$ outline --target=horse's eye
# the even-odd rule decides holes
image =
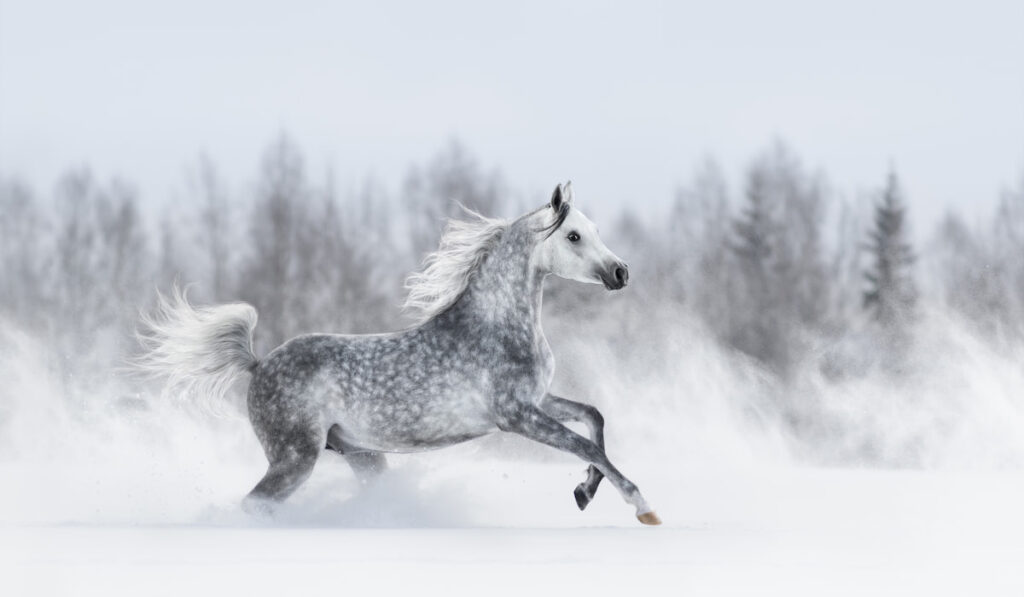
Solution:
[[[567,238],[570,242],[575,243],[579,241],[580,239],[580,235],[575,231],[573,231],[569,233]]]

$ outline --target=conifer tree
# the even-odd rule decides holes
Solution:
[[[908,241],[905,216],[906,211],[896,172],[890,172],[880,200],[875,206],[873,226],[869,233],[869,241],[866,247],[871,257],[871,263],[865,276],[869,288],[864,292],[864,307],[870,310],[877,321],[885,325],[895,324],[905,320],[912,312],[916,302],[917,294],[912,275],[912,266],[916,258]]]
[[[774,266],[777,222],[772,213],[773,206],[765,170],[759,166],[749,171],[744,204],[733,223],[733,238],[730,245],[740,281],[738,292],[732,298],[730,309],[734,312],[729,342],[740,350],[778,369],[784,367],[787,358],[779,341],[781,320],[772,281],[775,270]]]

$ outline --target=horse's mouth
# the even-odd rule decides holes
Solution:
[[[609,291],[614,291],[619,290],[623,288],[627,285],[627,281],[620,281],[608,278],[609,277],[602,276],[601,279],[603,286]]]

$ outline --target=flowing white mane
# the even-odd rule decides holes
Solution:
[[[424,259],[422,271],[411,274],[404,283],[408,293],[403,306],[405,310],[418,313],[424,321],[440,313],[453,304],[466,288],[471,274],[482,260],[499,236],[508,226],[508,220],[488,218],[476,212],[464,207],[471,220],[449,219],[438,248]]]

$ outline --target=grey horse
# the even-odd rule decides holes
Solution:
[[[147,350],[140,366],[168,377],[168,390],[221,399],[235,378],[247,372],[252,375],[247,397],[248,416],[269,462],[268,470],[243,503],[249,510],[266,511],[293,493],[309,476],[324,448],[341,453],[359,477],[371,476],[385,467],[384,453],[419,451],[444,447],[499,431],[510,432],[573,454],[589,463],[587,478],[573,492],[581,511],[590,503],[603,477],[607,477],[646,525],[661,523],[638,489],[609,460],[604,450],[603,418],[596,408],[548,392],[556,364],[540,324],[544,279],[551,274],[616,290],[628,284],[628,267],[603,244],[593,223],[572,205],[572,184],[557,185],[549,204],[509,222],[472,214],[472,220],[450,220],[437,251],[426,258],[424,270],[409,277],[406,307],[421,311],[423,322],[400,332],[365,335],[311,334],[292,338],[259,360],[252,350],[252,336],[257,318],[254,307],[241,303],[194,308],[180,292],[160,301],[155,315],[143,319],[146,325],[140,337]],[[584,422],[589,429],[589,440],[562,424],[569,421]]]

